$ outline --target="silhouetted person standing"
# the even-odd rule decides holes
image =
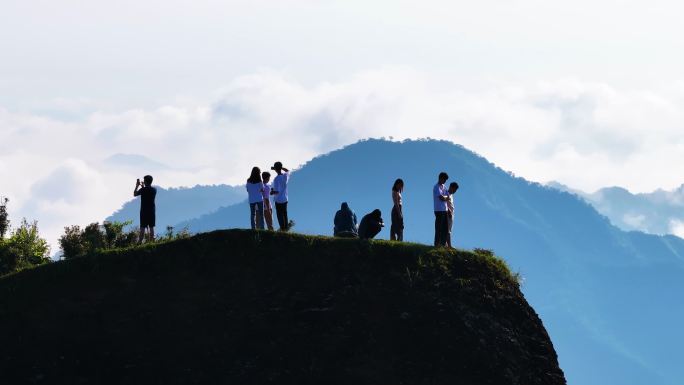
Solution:
[[[402,194],[404,186],[404,183],[402,179],[396,179],[392,188],[392,194],[393,206],[391,214],[390,240],[394,240],[403,241],[403,235],[404,223],[402,205]]]
[[[384,225],[383,220],[381,216],[381,212],[379,209],[375,209],[375,210],[368,214],[363,217],[359,226],[358,232],[359,238],[364,239],[371,239],[375,237],[381,230]]]
[[[433,188],[433,199],[435,218],[435,229],[434,246],[445,246],[448,233],[448,211],[447,201],[449,197],[448,192],[444,184],[445,184],[448,179],[448,174],[444,172],[441,172],[438,177],[438,181]]]
[[[347,237],[358,237],[357,222],[357,217],[355,213],[350,209],[347,202],[343,202],[341,205],[341,209],[337,211],[334,220],[334,236]]]
[[[246,188],[248,193],[248,197],[250,209],[250,224],[252,229],[264,229],[264,206],[263,195],[264,185],[261,178],[261,173],[259,167],[253,167],[250,177],[247,179]]]
[[[155,239],[154,230],[156,219],[155,197],[157,192],[156,188],[152,187],[153,177],[149,175],[143,177],[144,186],[139,179],[137,179],[135,188],[133,193],[134,197],[141,196],[140,220],[139,245],[143,241],[145,234],[145,230],[147,229],[149,233],[149,242]]]
[[[447,247],[452,247],[451,236],[452,238],[452,232],[454,217],[454,196],[455,192],[459,189],[458,183],[452,182],[449,186],[448,191],[447,210],[448,230],[447,234],[446,243]]]
[[[275,171],[278,175],[274,179],[271,194],[275,195],[275,199],[276,214],[281,232],[282,231],[289,231],[289,221],[287,209],[288,203],[288,194],[289,170],[283,167],[281,162],[275,162],[274,166],[271,169]]]

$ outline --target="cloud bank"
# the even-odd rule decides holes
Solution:
[[[144,166],[137,170],[127,160],[148,158],[141,165],[155,165],[155,181],[162,186],[188,186],[197,184],[242,183],[252,166],[269,167],[276,159],[294,167],[317,155],[370,136],[398,139],[431,137],[453,141],[474,150],[503,168],[534,181],[556,180],[573,187],[591,191],[603,186],[620,185],[637,192],[679,186],[684,178],[676,171],[684,159],[683,113],[684,89],[680,84],[657,90],[618,89],[609,85],[569,79],[523,84],[485,82],[478,87],[466,87],[408,68],[389,68],[360,72],[349,79],[305,85],[281,73],[266,70],[233,79],[208,102],[183,101],[154,108],[112,110],[97,107],[97,102],[87,101],[87,108],[80,110],[78,101],[59,100],[48,113],[30,113],[0,108],[0,161],[1,195],[9,196],[11,213],[16,222],[22,216],[36,219],[53,244],[64,226],[102,220],[131,196],[135,179],[149,172]],[[330,170],[333,184],[335,170]]]

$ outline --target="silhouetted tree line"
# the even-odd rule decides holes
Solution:
[[[77,225],[65,227],[65,231],[59,240],[60,248],[62,252],[61,259],[69,259],[87,256],[92,254],[99,250],[106,250],[110,249],[131,247],[138,243],[138,233],[134,230],[126,230],[126,227],[132,223],[130,220],[126,222],[105,222],[101,225],[97,222],[89,224],[82,229]],[[182,238],[189,236],[189,233],[186,228],[178,232],[174,232],[174,228],[169,226],[163,236],[155,240],[158,241],[168,240]]]
[[[11,229],[7,206],[9,199],[0,197],[0,276],[19,271],[28,268],[52,262],[50,255],[50,247],[47,241],[40,236],[37,221],[28,222],[24,217],[17,228]],[[132,222],[128,222],[104,222],[101,226],[98,222],[89,224],[82,229],[78,226],[71,226],[65,227],[65,233],[58,239],[63,259],[68,259],[90,255],[99,250],[103,250],[133,246],[137,244],[138,236],[136,230],[125,230]],[[163,241],[188,237],[189,233],[186,228],[176,233],[170,225],[163,236],[159,237],[154,241]]]

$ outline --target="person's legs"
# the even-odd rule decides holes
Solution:
[[[446,242],[446,238],[448,227],[447,216],[447,212],[443,211],[435,211],[435,246],[444,246]]]
[[[263,230],[264,228],[264,206],[263,202],[257,202],[256,205],[256,216],[257,214],[256,221],[256,225],[257,229]]]
[[[453,222],[453,216],[449,213],[448,212],[447,217],[448,224],[446,238],[446,243],[447,247],[451,248],[452,247],[451,238],[451,234]]]
[[[155,240],[155,236],[154,229],[156,222],[156,214],[153,210],[152,212],[150,212],[146,222],[148,229],[149,241],[153,242]]]
[[[266,225],[268,229],[269,230],[273,230],[273,223],[272,208],[268,207],[264,207],[264,217]]]
[[[404,221],[403,217],[403,213],[400,212],[399,215],[398,227],[397,232],[397,240],[399,241],[403,241]]]
[[[399,214],[398,216],[398,211],[396,206],[392,207],[391,216],[390,238],[390,240],[398,240],[399,225],[398,220]]]
[[[138,240],[138,244],[141,244],[144,238],[145,234],[145,227],[141,226],[140,227]]]
[[[146,220],[146,216],[143,214],[145,214],[141,209],[139,216],[139,224],[140,224],[138,240],[138,244],[140,244],[143,242],[145,234]]]
[[[283,203],[283,214],[284,228],[286,231],[289,230],[289,221],[287,208],[288,204],[288,202],[284,202],[286,203]]]
[[[446,246],[447,242],[448,228],[449,227],[448,222],[448,215],[446,211],[445,212],[441,212],[442,219],[441,220],[441,246]]]
[[[284,225],[284,219],[283,212],[284,214],[283,204],[281,203],[276,203],[278,202],[275,203],[276,209],[276,214],[280,230],[283,230],[285,226]]]
[[[369,239],[373,239],[381,230],[382,228],[379,226],[376,227],[371,229],[370,228],[369,235]]]
[[[256,203],[250,203],[250,221],[251,229],[256,229]]]

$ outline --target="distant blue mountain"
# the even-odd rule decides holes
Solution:
[[[224,206],[228,206],[246,199],[246,192],[243,186],[214,185],[212,186],[197,186],[190,188],[166,188],[157,187],[156,205],[157,209],[156,227],[158,232],[164,231],[167,226],[174,226],[180,222],[210,213]],[[105,220],[122,222],[131,221],[135,227],[139,226],[139,216],[140,204],[139,199],[132,199],[124,204],[123,207],[110,216]],[[183,228],[175,226],[176,231]]]
[[[608,217],[613,224],[626,231],[641,231],[652,234],[673,234],[681,236],[684,232],[684,185],[672,191],[658,190],[648,193],[642,193],[634,194],[621,187],[613,187],[603,188],[593,193],[588,193],[565,186],[552,181],[549,186],[578,195],[594,206],[599,213]]]
[[[448,142],[432,140],[399,142],[367,140],[313,159],[292,174],[290,188],[290,217],[296,221],[295,231],[313,234],[332,234],[333,217],[341,202],[347,201],[359,216],[380,207],[388,225],[391,205],[390,187],[395,178],[402,177],[405,182],[405,239],[430,244],[433,236],[432,188],[440,171],[445,171],[462,186],[456,195],[455,245],[464,248],[491,248],[525,277],[523,289],[529,301],[540,314],[551,336],[570,385],[671,385],[684,383],[684,368],[680,361],[684,340],[681,326],[684,322],[684,240],[673,236],[658,236],[621,231],[578,196],[518,178],[462,147]],[[195,231],[248,226],[248,205],[243,202],[179,224]],[[387,228],[379,236],[388,239]]]

